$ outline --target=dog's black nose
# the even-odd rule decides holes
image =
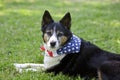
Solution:
[[[55,47],[56,43],[57,42],[53,41],[50,43],[51,47]]]

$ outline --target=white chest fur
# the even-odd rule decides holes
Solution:
[[[44,65],[45,69],[51,68],[52,67],[60,63],[60,61],[64,58],[66,54],[63,54],[55,57],[51,57],[46,55],[44,57]]]

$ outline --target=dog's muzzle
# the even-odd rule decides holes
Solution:
[[[56,42],[54,41],[50,42],[51,49],[52,47],[53,49],[56,45]]]

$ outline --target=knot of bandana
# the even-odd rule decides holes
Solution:
[[[66,44],[61,48],[57,50],[57,53],[58,55],[63,54],[67,54],[76,53],[80,52],[81,40],[81,39],[74,35],[73,35],[68,43]]]

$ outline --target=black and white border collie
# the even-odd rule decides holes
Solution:
[[[71,16],[69,12],[65,14],[65,15],[59,22],[55,22],[52,18],[49,12],[46,10],[44,13],[42,20],[42,25],[41,30],[43,34],[42,37],[43,37],[44,45],[39,48],[45,52],[44,57],[44,64],[31,64],[33,63],[18,64],[16,63],[14,64],[16,68],[19,72],[22,72],[23,69],[29,70],[33,70],[35,71],[40,69],[44,69],[46,73],[47,72],[52,72],[56,74],[57,74],[60,72],[61,72],[66,75],[73,76],[78,76],[78,75],[85,80],[90,80],[94,78],[100,80],[120,80],[120,55],[111,53],[101,49],[95,45],[82,39],[83,38],[79,38],[72,33],[70,29],[71,27]]]

